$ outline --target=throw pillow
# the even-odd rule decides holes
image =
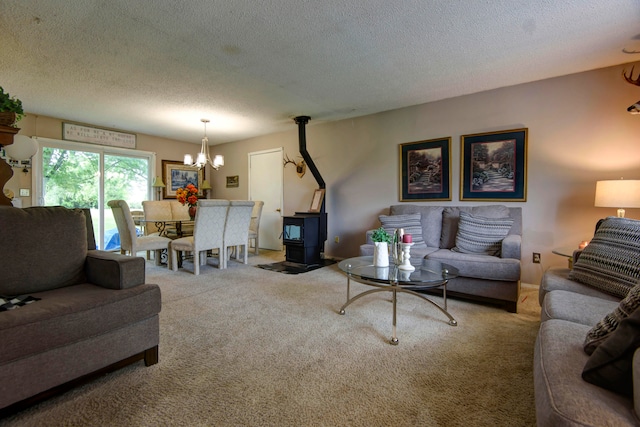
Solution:
[[[23,295],[14,297],[6,296],[0,296],[0,311],[9,311],[40,300],[40,298],[35,297],[28,295]]]
[[[456,245],[452,249],[453,251],[471,254],[484,254],[494,256],[500,256],[502,241],[508,234],[514,221],[512,218],[488,218],[472,215],[466,212],[460,212],[460,216],[456,238]]]
[[[636,285],[620,303],[618,307],[611,313],[606,315],[605,318],[598,322],[588,333],[585,339],[584,345],[584,349],[587,354],[591,355],[597,347],[609,337],[616,329],[622,320],[626,318],[640,307],[640,284]]]
[[[640,278],[640,225],[640,221],[626,218],[608,217],[601,224],[590,243],[582,252],[569,274],[570,279],[580,282],[623,299],[632,287],[634,287]]]
[[[423,239],[422,233],[421,218],[421,214],[407,214],[405,215],[380,215],[379,219],[383,227],[387,233],[393,236],[395,229],[399,228],[403,228],[405,234],[411,234],[413,243],[415,248],[426,248],[426,244]]]
[[[582,373],[582,378],[588,382],[615,392],[629,396],[633,396],[633,381],[632,377],[634,352],[640,345],[640,310],[635,310],[629,317],[625,318],[607,340],[597,347],[586,363]]]

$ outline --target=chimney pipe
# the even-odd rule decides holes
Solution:
[[[299,116],[294,118],[295,123],[298,124],[299,138],[299,151],[309,168],[318,184],[320,189],[325,189],[326,187],[325,183],[308,152],[306,148],[306,135],[305,126],[311,118],[308,116]]]

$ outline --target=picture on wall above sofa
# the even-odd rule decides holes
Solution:
[[[451,166],[450,153],[451,137],[399,144],[400,174],[400,201],[446,201],[451,200],[450,186],[451,182]]]
[[[527,179],[527,128],[513,130],[467,135],[461,135],[461,179],[460,200],[467,201],[526,201]]]

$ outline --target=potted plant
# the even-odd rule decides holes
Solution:
[[[388,247],[391,242],[391,236],[387,233],[383,227],[381,227],[373,231],[371,238],[374,243],[374,253],[373,262],[374,266],[379,267],[389,267],[389,256]]]
[[[22,101],[12,96],[0,86],[0,125],[15,127],[16,123],[24,117],[24,112],[22,104]]]

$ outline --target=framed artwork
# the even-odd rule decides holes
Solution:
[[[526,201],[527,181],[527,128],[461,136],[461,181],[460,200],[473,201]]]
[[[235,188],[239,187],[239,176],[237,175],[235,176],[227,176],[226,179],[226,187],[229,188]]]
[[[165,186],[163,189],[163,199],[176,198],[176,190],[179,188],[183,188],[188,184],[194,184],[198,189],[198,197],[203,197],[204,193],[202,189],[202,184],[204,180],[204,169],[199,169],[195,167],[184,165],[184,163],[179,161],[162,160],[162,176]]]
[[[450,155],[451,137],[399,144],[400,174],[400,201],[442,201],[451,200],[451,164]]]
[[[325,189],[316,189],[309,209],[309,212],[320,212],[325,193]]]

